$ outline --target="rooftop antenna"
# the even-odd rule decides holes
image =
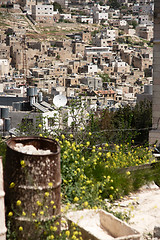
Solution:
[[[63,95],[59,95],[61,94],[57,95],[53,98],[53,103],[57,108],[64,107],[67,103],[67,98]]]

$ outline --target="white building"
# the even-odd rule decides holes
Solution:
[[[90,63],[90,64],[85,65],[84,68],[85,72],[88,74],[94,74],[98,72],[98,66],[95,64]]]
[[[86,56],[96,54],[94,55],[101,54],[99,55],[106,53],[111,53],[110,49],[111,50],[112,50],[111,47],[91,47],[87,46],[86,48],[85,46],[85,50],[84,55]]]
[[[58,15],[58,11],[59,10],[55,11],[54,12],[53,5],[44,5],[38,4],[40,5],[33,5],[32,8],[32,18],[37,21],[53,21],[54,19],[54,17],[57,13]]]
[[[2,77],[6,77],[4,76],[8,75],[9,71],[9,63],[8,59],[0,59],[0,76]]]
[[[72,18],[71,14],[69,13],[67,14],[60,14],[60,19],[69,20]]]
[[[108,19],[108,13],[106,12],[101,12],[97,11],[93,13],[93,22],[96,23],[101,23],[102,21],[106,22]]]
[[[112,67],[114,67],[114,71],[119,73],[123,73],[130,72],[130,67],[126,62],[120,61],[114,61],[116,62],[112,62]]]
[[[146,25],[152,25],[153,24],[149,15],[147,13],[146,15],[142,14],[144,15],[139,15],[139,24]]]
[[[110,29],[105,29],[107,30],[103,31],[104,34],[105,32],[107,36],[112,39],[115,40],[115,37],[118,36],[118,30]]]
[[[79,16],[77,19],[77,21],[82,23],[93,24],[93,18],[92,17],[84,16]]]
[[[105,5],[107,6],[102,6],[98,4],[95,4],[92,9],[93,11],[94,12],[99,11],[103,12],[107,12],[109,10],[110,6]]]

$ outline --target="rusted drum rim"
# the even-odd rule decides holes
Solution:
[[[23,141],[25,141],[29,140],[29,142],[32,142],[32,140],[35,141],[33,140],[39,141],[43,141],[47,142],[48,141],[50,143],[55,143],[56,145],[57,151],[55,152],[53,152],[52,149],[50,149],[49,150],[51,150],[51,152],[52,153],[47,154],[43,154],[43,156],[51,156],[56,155],[60,153],[60,147],[59,143],[55,140],[50,138],[40,137],[31,136],[25,137],[27,136],[22,136],[20,137],[12,137],[8,139],[6,143],[9,148],[16,152],[22,153],[26,155],[37,156],[41,156],[38,154],[32,154],[24,153],[20,151],[15,150],[14,148],[16,143],[21,143],[25,145],[32,145],[32,143],[28,144],[24,144]],[[45,150],[46,149],[41,149],[41,150]],[[48,149],[47,147],[47,151]]]

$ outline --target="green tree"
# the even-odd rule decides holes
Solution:
[[[137,129],[138,135],[135,139],[136,142],[142,144],[148,142],[149,129],[152,127],[152,102],[147,100],[143,101],[142,101],[137,104],[136,105],[133,110],[133,117],[134,115],[133,122],[133,126]]]
[[[113,121],[113,124],[116,129],[126,129],[126,131],[120,132],[119,135],[119,141],[125,141],[125,138],[128,142],[128,138],[133,139],[134,139],[137,144],[144,144],[148,142],[148,138],[149,130],[152,125],[152,104],[150,101],[146,100],[140,102],[135,105],[135,107],[131,107],[130,105],[127,105],[122,108],[122,107],[114,113],[112,121]]]
[[[120,5],[117,0],[109,0],[109,4],[111,8],[117,9],[121,6]]]
[[[63,12],[62,8],[60,4],[56,2],[53,3],[54,9],[54,11],[58,10],[60,12],[58,13],[63,13]]]
[[[131,25],[132,25],[134,29],[136,28],[138,24],[136,20],[132,20]]]
[[[103,82],[109,82],[110,80],[110,79],[109,75],[105,73],[102,73],[98,75],[101,77],[101,78]]]

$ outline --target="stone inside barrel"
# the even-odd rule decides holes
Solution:
[[[54,140],[49,138],[35,137],[16,137],[8,139],[7,146],[5,170],[5,182],[6,200],[7,212],[12,211],[14,212],[13,223],[14,227],[19,234],[18,239],[38,239],[38,236],[43,234],[45,227],[40,230],[40,226],[43,226],[52,222],[58,222],[56,226],[57,228],[57,232],[60,232],[60,198],[61,188],[60,161],[60,148],[58,143]],[[23,231],[19,231],[20,225],[23,229]]]

